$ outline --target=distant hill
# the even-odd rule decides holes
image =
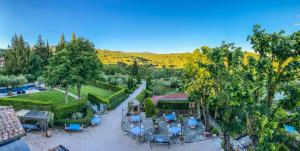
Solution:
[[[180,68],[184,67],[184,66],[193,55],[193,53],[180,53],[160,54],[144,52],[139,53],[135,52],[112,51],[106,50],[97,50],[97,52],[98,56],[102,63],[107,64],[119,64],[117,63],[126,64],[132,64],[135,59],[137,60],[139,64],[149,64],[155,66],[153,67],[162,68],[164,67],[169,68]],[[257,54],[249,52],[246,52],[246,56],[250,56],[257,57]]]

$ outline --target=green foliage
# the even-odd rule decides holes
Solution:
[[[156,107],[161,110],[189,110],[189,105],[188,101],[180,100],[176,101],[172,100],[168,101],[169,100],[164,100],[162,101],[158,101],[157,105]]]
[[[128,95],[127,96],[126,89],[115,86],[98,81],[97,80],[94,84],[94,86],[102,88],[111,90],[111,91],[115,90],[115,92],[107,97],[105,98],[99,97],[99,95],[95,95],[94,93],[88,93],[88,100],[94,103],[100,103],[107,104],[109,110],[114,109],[116,107],[126,99]]]
[[[132,66],[131,67],[131,76],[135,77],[138,76],[139,72],[139,70],[138,72],[139,68],[136,60],[134,60],[134,62]]]
[[[140,91],[142,92],[140,93],[136,96],[136,100],[137,100],[141,103],[143,104],[145,99],[152,96],[152,92],[149,90],[142,90],[144,91]]]
[[[30,47],[28,43],[26,42],[25,41],[22,35],[15,35],[12,37],[11,44],[8,50],[6,51],[4,55],[5,57],[5,61],[4,68],[6,73],[9,74],[19,75],[20,74],[26,74],[28,71],[28,67],[30,67]]]
[[[75,33],[73,33],[73,38],[71,42],[67,44],[65,48],[69,53],[67,53],[69,59],[71,64],[72,64],[73,76],[74,76],[73,81],[76,84],[77,88],[77,95],[80,99],[81,95],[80,93],[81,85],[93,80],[99,74],[100,64],[100,63],[95,52],[94,45],[93,43],[86,39],[82,38],[77,38],[75,37]]]
[[[59,119],[55,120],[55,125],[62,126],[66,123],[67,124],[73,123],[82,124],[85,126],[86,126],[90,125],[91,121],[91,120],[93,117],[94,116],[93,113],[92,109],[88,107],[85,108],[85,113],[86,113],[85,117],[80,119],[71,119],[67,118],[63,119]]]
[[[49,62],[49,58],[51,57],[50,48],[48,43],[48,41],[46,45],[42,38],[42,36],[40,35],[39,34],[37,42],[34,46],[33,51],[32,51],[34,55],[38,57],[41,62],[40,63],[41,67],[45,67]],[[42,71],[38,71],[36,72],[40,72]]]
[[[127,81],[127,88],[130,90],[134,88],[134,81],[132,77],[129,77]]]
[[[145,101],[144,105],[145,111],[147,117],[152,117],[155,113],[155,107],[152,100],[150,99],[152,98],[149,98],[145,99]]]
[[[146,89],[148,89],[149,90],[152,84],[152,77],[150,76],[149,75],[146,79]]]
[[[108,84],[107,83],[96,80],[97,81],[95,81],[89,84],[95,86],[96,87],[112,91],[117,92],[115,91],[119,91],[124,88],[119,87],[114,85]]]

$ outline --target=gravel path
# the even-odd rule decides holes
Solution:
[[[121,128],[122,108],[127,106],[128,101],[134,99],[145,87],[144,81],[139,88],[132,94],[119,106],[115,109],[102,116],[102,122],[99,126],[85,128],[82,132],[71,133],[67,133],[62,130],[57,130],[53,131],[52,137],[48,138],[44,137],[43,134],[38,132],[27,134],[24,138],[30,147],[32,151],[46,151],[50,148],[54,147],[60,144],[63,145],[72,151],[150,151],[151,149],[149,145],[144,143],[140,143],[132,139],[123,133]],[[157,145],[153,146],[152,151],[161,151],[165,150],[176,151],[216,151],[220,150],[216,144],[215,140],[207,140],[189,144],[177,145],[172,145],[169,150],[167,146],[161,145]]]

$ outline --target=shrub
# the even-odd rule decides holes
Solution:
[[[92,83],[90,83],[91,85],[96,87],[105,89],[116,92],[116,91],[120,91],[122,88],[117,86],[106,83],[100,81],[96,81]]]
[[[170,101],[165,100],[163,101],[158,101],[157,106],[157,108],[164,110],[189,110],[189,106],[188,101],[174,101],[170,100]]]
[[[95,103],[96,105],[96,103],[107,104],[108,102],[108,100],[104,98],[98,97],[97,95],[90,93],[88,93],[88,99],[91,103]]]
[[[1,98],[0,101],[0,105],[5,106],[14,106],[12,107],[16,110],[26,109],[33,110],[44,110],[53,111],[53,107],[54,107],[52,102],[37,101],[33,100],[24,99],[16,98]]]
[[[63,126],[66,123],[67,124],[71,123],[82,124],[85,126],[88,126],[90,124],[91,120],[93,117],[93,112],[91,108],[90,107],[86,107],[85,110],[86,114],[84,118],[78,119],[58,119],[55,121],[55,125],[59,126]]]
[[[147,97],[151,97],[152,96],[152,92],[149,90],[143,90],[142,92],[137,95],[136,100],[138,100],[142,105],[144,102],[144,101]]]
[[[65,118],[70,116],[74,113],[80,111],[82,111],[86,106],[87,100],[85,99],[81,99],[83,100],[79,100],[77,103],[63,104],[55,105],[53,112],[54,114],[54,118],[56,119],[60,119]]]
[[[153,116],[155,113],[155,108],[152,100],[150,99],[152,98],[149,98],[145,99],[145,104],[144,102],[146,116],[149,117]]]

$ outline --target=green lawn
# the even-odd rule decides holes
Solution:
[[[31,94],[27,94],[23,95],[15,96],[12,98],[16,98],[30,100],[39,101],[52,102],[57,105],[58,104],[64,104],[64,93],[59,92],[54,90],[46,90],[48,91],[39,92]],[[77,100],[69,96],[68,98],[69,104],[78,102],[77,101]]]
[[[83,97],[87,97],[88,93],[92,93],[100,97],[105,98],[109,96],[115,92],[108,90],[92,86],[88,85],[83,85],[81,88],[81,96]],[[74,87],[70,89],[70,92],[76,95],[77,95],[77,91],[76,87]]]

